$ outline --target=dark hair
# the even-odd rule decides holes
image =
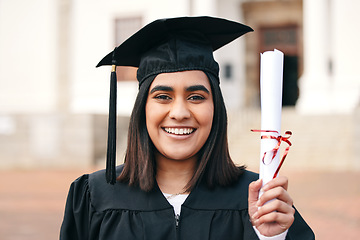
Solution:
[[[208,138],[204,145],[199,152],[198,166],[192,178],[186,186],[187,191],[193,189],[200,179],[204,180],[210,188],[217,186],[227,186],[236,181],[245,168],[244,166],[238,167],[233,163],[229,154],[227,136],[227,115],[225,105],[219,85],[219,81],[217,77],[212,74],[205,72],[209,80],[211,87],[213,96],[214,112],[212,127]],[[156,163],[154,153],[155,148],[148,134],[146,125],[145,110],[149,87],[156,76],[152,76],[141,84],[139,90],[130,119],[128,135],[128,143],[125,158],[124,168],[117,180],[121,182],[128,182],[131,186],[135,185],[140,187],[143,191],[149,191],[153,189],[155,183],[156,167]]]

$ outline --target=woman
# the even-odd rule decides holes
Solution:
[[[100,171],[80,177],[71,185],[60,235],[60,239],[235,239],[268,239],[264,236],[270,236],[274,239],[315,239],[311,230],[292,206],[292,200],[287,191],[288,180],[284,177],[278,177],[263,187],[265,192],[259,200],[258,194],[262,184],[257,175],[235,165],[229,156],[227,140],[227,122],[226,111],[219,85],[219,68],[213,57],[213,51],[253,29],[244,25],[222,19],[205,17],[186,17],[156,21],[146,26],[105,57],[98,65],[122,65],[139,67],[137,77],[139,81],[139,91],[130,120],[128,143],[124,164],[116,168],[116,173],[112,172],[112,157],[115,149],[108,148],[108,159],[110,163],[107,173]],[[108,144],[114,146],[113,140],[110,136]],[[105,183],[105,174],[110,184]],[[110,125],[110,135],[114,132]]]

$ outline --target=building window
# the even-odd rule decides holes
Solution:
[[[228,81],[232,80],[233,76],[233,72],[232,65],[231,63],[227,63],[225,64],[223,70],[224,68],[223,75],[224,79]]]
[[[276,29],[278,30],[272,29],[268,29],[264,30],[264,44],[267,45],[281,44],[292,45],[296,45],[296,29],[290,28],[288,29]]]
[[[120,45],[122,43],[129,37],[137,31],[142,27],[142,21],[141,17],[131,17],[127,18],[121,18],[115,19],[115,40],[116,46]],[[116,71],[117,75],[117,80],[120,81],[129,81],[136,80],[136,74],[137,68],[133,67],[122,66],[118,66]]]
[[[283,51],[282,49],[286,49],[286,52],[290,52],[293,54],[297,54],[298,43],[297,38],[298,38],[297,33],[297,27],[293,26],[290,26],[286,27],[261,28],[261,45],[262,49],[271,50],[275,48],[279,49]]]

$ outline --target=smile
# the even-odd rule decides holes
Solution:
[[[168,133],[169,133],[177,135],[188,135],[194,132],[196,130],[193,128],[162,128]]]

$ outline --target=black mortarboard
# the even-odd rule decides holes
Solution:
[[[154,78],[158,73],[192,70],[201,70],[212,74],[218,78],[219,66],[212,56],[214,51],[227,44],[244,34],[253,30],[248,26],[235,22],[220,18],[206,17],[183,17],[179,18],[163,19],[154,21],[141,29],[117,47],[100,61],[97,66],[109,65],[113,66],[111,75],[110,92],[108,138],[106,178],[109,183],[114,184],[116,180],[115,166],[116,144],[116,66],[129,66],[138,67],[137,76],[140,85],[150,77]]]

